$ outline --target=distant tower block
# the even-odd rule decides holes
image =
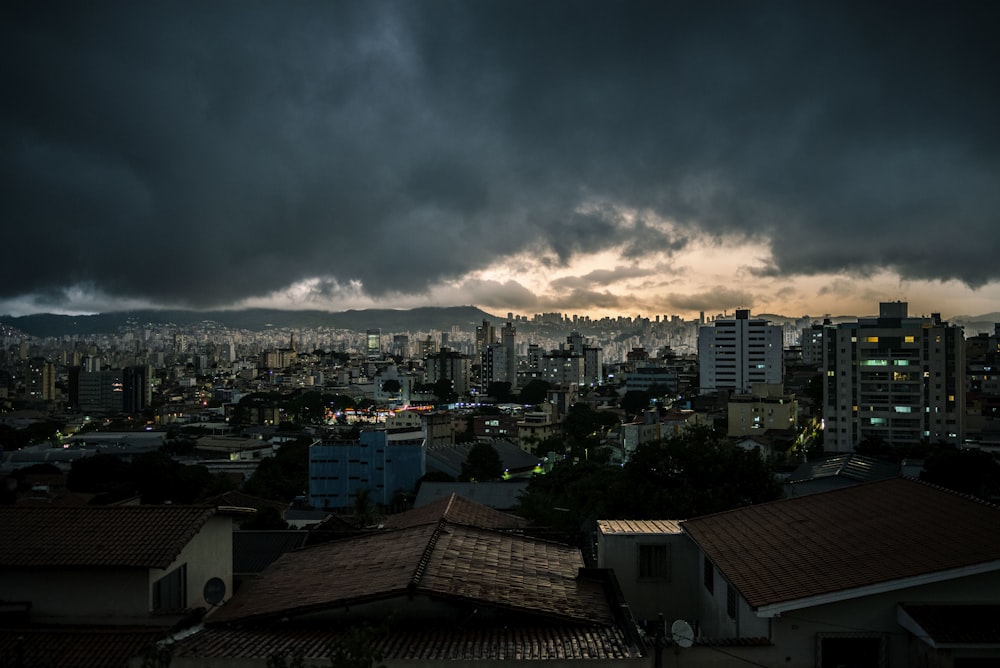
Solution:
[[[381,331],[378,327],[373,329],[368,329],[366,333],[367,339],[367,357],[370,359],[376,359],[380,358],[382,353],[381,346]]]

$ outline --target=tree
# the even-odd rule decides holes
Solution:
[[[382,383],[382,391],[386,393],[397,393],[401,391],[401,384],[397,379],[391,378]]]
[[[758,454],[721,442],[716,432],[707,427],[698,426],[668,440],[640,445],[624,468],[626,487],[630,492],[627,511],[630,517],[688,518],[713,513],[780,498],[783,490],[773,477],[766,463]]]
[[[759,455],[721,442],[715,433],[706,427],[697,427],[669,440],[641,445],[623,467],[587,462],[557,464],[549,474],[533,477],[519,502],[519,513],[539,524],[567,531],[577,531],[586,519],[683,519],[781,498],[782,490]]]
[[[354,514],[356,523],[359,529],[363,529],[375,523],[376,516],[375,506],[371,500],[371,490],[367,489],[357,489],[354,495]]]
[[[992,454],[980,450],[960,449],[954,446],[942,443],[936,446],[925,460],[923,471],[919,479],[962,493],[989,500],[1000,496],[1000,464]]]
[[[511,391],[511,383],[507,381],[496,381],[489,383],[487,389],[487,394],[499,403],[510,403],[513,399],[513,395]]]
[[[546,400],[548,392],[551,386],[550,382],[540,379],[533,379],[526,384],[520,391],[520,400],[522,404],[529,405],[537,405],[542,403]]]
[[[464,481],[487,481],[500,479],[504,472],[502,461],[496,449],[488,443],[477,443],[471,447],[466,460],[463,464],[460,479]]]
[[[311,441],[310,437],[302,437],[294,441],[283,445],[273,457],[263,459],[250,479],[244,483],[244,489],[247,493],[268,499],[286,502],[303,493],[308,486],[308,475],[309,461],[308,448]]]
[[[625,411],[626,415],[634,416],[639,414],[649,407],[651,399],[649,392],[638,390],[628,390],[619,402],[620,407]]]
[[[612,413],[596,411],[587,403],[579,402],[570,408],[563,422],[563,428],[566,449],[575,457],[581,459],[587,459],[587,451],[598,448],[606,431],[620,422],[618,416]]]

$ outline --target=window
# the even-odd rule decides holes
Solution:
[[[176,569],[153,584],[153,611],[173,611],[186,609],[186,564]]]
[[[638,578],[643,579],[651,579],[670,580],[671,576],[670,549],[668,545],[662,544],[641,544],[637,546],[638,570]]]
[[[730,619],[736,619],[737,613],[737,594],[735,589],[731,584],[727,583],[727,614]]]
[[[709,593],[714,593],[714,566],[707,556],[703,560],[703,570],[704,584]]]

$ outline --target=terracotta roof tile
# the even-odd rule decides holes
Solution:
[[[25,668],[48,668],[52,666],[72,666],[76,668],[127,668],[130,658],[141,655],[145,649],[163,637],[163,629],[146,627],[74,627],[70,628],[48,627],[0,628],[0,665],[19,665]],[[23,655],[23,663],[17,663],[14,658]]]
[[[0,507],[0,567],[54,567],[87,566],[165,568],[177,557],[181,550],[215,513],[213,506],[109,506],[59,507],[37,506]]]
[[[590,625],[559,625],[555,626],[464,628],[451,626],[392,629],[379,644],[384,660],[567,659],[626,659],[634,652],[619,629],[613,627]],[[176,657],[231,658],[267,658],[277,655],[317,658],[327,656],[329,645],[339,634],[328,625],[312,626],[297,624],[292,628],[265,628],[245,629],[210,627],[179,642],[175,653]]]
[[[501,512],[482,504],[453,493],[420,507],[387,517],[382,524],[387,528],[403,528],[425,524],[435,524],[443,518],[453,523],[492,529],[514,529],[525,528],[529,522],[523,518]]]
[[[753,608],[905,579],[937,572],[1000,561],[1000,508],[908,478],[895,478],[822,493],[757,505],[686,521],[681,524],[730,583],[734,585]]]
[[[577,549],[554,543],[443,522],[326,543],[283,555],[208,619],[213,623],[291,616],[412,593],[483,602],[498,608],[513,609],[566,620],[608,623],[612,621],[601,584],[576,578],[583,559]]]

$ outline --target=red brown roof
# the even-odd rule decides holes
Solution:
[[[72,666],[76,668],[127,668],[130,658],[141,656],[145,649],[163,637],[162,628],[138,627],[76,627],[68,628],[35,626],[26,628],[0,628],[0,661],[8,659],[11,663],[4,662],[0,665],[20,665],[26,668],[46,668],[52,666]],[[22,663],[18,664],[14,657],[23,657]]]
[[[492,529],[516,529],[525,528],[529,522],[523,518],[501,512],[482,504],[453,493],[418,508],[387,517],[382,524],[387,528],[404,528],[426,524],[436,524],[443,518],[453,523]]]
[[[262,574],[244,586],[237,595],[208,618],[213,623],[282,617],[341,608],[374,600],[414,594],[464,601],[567,620],[612,623],[602,584],[576,578],[583,561],[578,549],[554,543],[443,522],[326,543],[283,555]]]
[[[0,507],[0,567],[121,567],[164,568],[174,561],[184,547],[216,512],[212,506],[140,506],[30,507],[23,506]]]
[[[752,607],[757,608],[970,567],[1000,570],[1000,507],[907,478],[895,478],[802,497],[787,499],[689,520],[681,524],[727,580],[735,586]]]
[[[448,660],[607,659],[627,659],[635,650],[617,627],[590,625],[527,626],[523,627],[458,628],[449,625],[439,627],[391,628],[377,646],[384,660],[420,660],[424,662]],[[274,656],[301,656],[307,660],[329,656],[330,646],[340,633],[328,624],[313,626],[296,623],[293,628],[265,628],[243,629],[220,627],[210,627],[179,642],[173,655],[178,658],[248,658],[267,659]]]

